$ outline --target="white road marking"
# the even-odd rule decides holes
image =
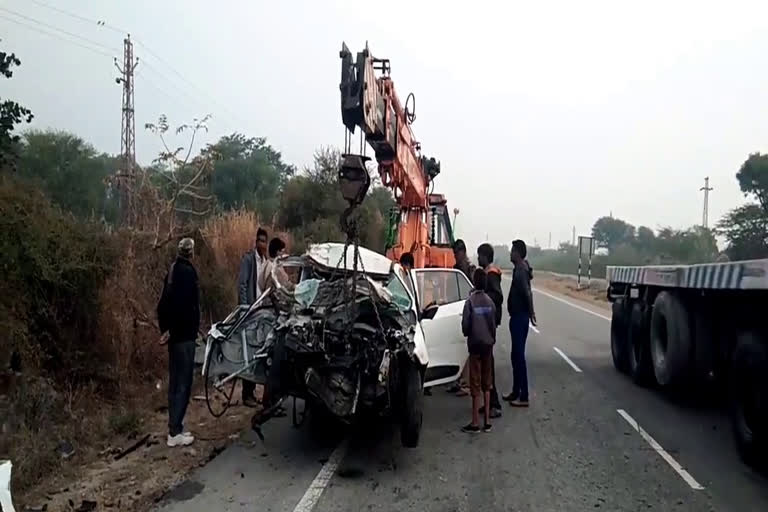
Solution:
[[[608,316],[606,316],[576,304],[552,294],[543,291],[537,288],[533,288],[534,291],[550,298],[568,305],[574,308],[595,316],[602,319],[609,321],[612,319]]]
[[[637,431],[646,442],[669,464],[690,487],[695,490],[702,490],[705,488],[695,480],[669,453],[665,451],[663,447],[649,434],[623,409],[617,409],[617,411],[630,425],[633,429]]]
[[[540,334],[540,332],[538,328],[531,323],[529,323],[530,330],[531,328],[536,334]]]
[[[553,347],[554,351],[560,355],[577,373],[582,373],[582,370],[563,352],[557,347]]]
[[[328,460],[323,466],[312,482],[295,508],[293,512],[310,512],[316,505],[325,489],[328,485],[345,455],[348,447],[347,441],[342,441],[331,454]]]

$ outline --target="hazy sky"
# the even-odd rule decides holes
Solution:
[[[460,208],[457,233],[473,245],[487,238],[501,243],[519,237],[547,246],[550,231],[553,244],[571,238],[571,228],[586,234],[597,217],[611,213],[636,225],[685,227],[701,221],[703,178],[711,177],[710,223],[744,200],[733,175],[750,152],[768,150],[768,68],[762,64],[768,54],[768,2],[645,1],[477,2],[358,1],[43,0],[50,5],[130,31],[137,44],[136,114],[138,159],[145,164],[155,157],[160,145],[142,126],[164,112],[176,123],[210,112],[214,115],[206,142],[236,130],[251,136],[266,136],[292,164],[308,165],[317,146],[343,144],[339,91],[341,41],[355,53],[368,41],[374,55],[391,59],[393,79],[403,101],[410,91],[416,94],[417,118],[413,128],[426,154],[442,160],[442,171],[435,190],[447,194],[450,206]],[[0,32],[3,48],[16,52],[23,62],[11,81],[0,81],[0,96],[16,98],[35,112],[34,126],[75,131],[103,151],[120,152],[120,92],[111,56],[121,55],[122,34],[41,7],[32,0],[0,0]],[[108,57],[66,42],[93,45],[60,33],[60,39],[33,30],[53,31],[39,21],[105,45]],[[36,20],[16,17],[8,9]]]

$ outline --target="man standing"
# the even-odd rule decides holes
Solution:
[[[489,243],[482,243],[477,250],[478,264],[487,273],[485,293],[491,298],[495,306],[495,324],[497,328],[500,325],[502,316],[503,294],[501,283],[502,274],[500,269],[493,264],[494,258],[494,249]],[[501,417],[502,413],[495,378],[495,364],[491,366],[492,372],[492,387],[490,393],[490,418],[496,418]]]
[[[511,393],[504,397],[513,407],[527,407],[529,403],[527,368],[525,357],[525,348],[529,327],[529,323],[535,326],[536,322],[530,283],[531,277],[531,271],[525,260],[527,253],[526,244],[521,240],[516,240],[512,242],[511,257],[514,267],[512,282],[509,293],[507,307],[510,318],[509,324],[512,344],[511,358],[513,373],[513,388]]]
[[[257,231],[255,249],[246,253],[241,260],[238,283],[238,299],[240,305],[250,305],[254,303],[263,291],[261,287],[263,283],[262,275],[266,268],[267,245],[268,234],[266,230],[260,227]],[[255,383],[247,380],[242,380],[242,403],[249,407],[256,407],[259,403],[254,395]]]
[[[454,242],[453,249],[455,260],[454,268],[462,271],[472,283],[473,277],[474,267],[468,258],[465,242],[461,239],[459,239]]]
[[[454,242],[453,249],[455,260],[454,268],[463,272],[472,283],[475,267],[470,261],[467,255],[466,243],[462,239],[458,239]],[[467,396],[469,393],[468,387],[469,369],[465,362],[459,381],[449,388],[448,392],[454,393],[460,397]]]
[[[170,447],[189,445],[195,441],[190,432],[183,431],[183,421],[190,398],[194,367],[195,345],[200,322],[198,275],[191,261],[194,253],[194,239],[184,238],[178,244],[178,255],[165,278],[161,298],[157,308],[159,325],[162,334],[169,333],[168,345],[169,359],[169,385],[168,389],[169,413],[169,432],[166,444]]]

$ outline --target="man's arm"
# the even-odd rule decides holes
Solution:
[[[249,284],[250,268],[252,264],[250,253],[246,253],[241,260],[240,269],[238,279],[238,304],[248,304],[248,288]]]
[[[527,268],[525,272],[516,272],[515,285],[520,287],[520,289],[528,306],[529,314],[532,324],[536,325],[536,317],[534,307],[531,287],[529,278],[527,274]]]

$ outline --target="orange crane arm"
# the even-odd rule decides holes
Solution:
[[[405,108],[401,103],[390,76],[390,64],[388,59],[375,59],[367,48],[354,57],[344,43],[340,55],[342,63],[340,88],[341,92],[342,120],[348,131],[345,143],[345,154],[350,152],[351,136],[359,126],[366,143],[373,148],[378,165],[378,171],[384,185],[392,190],[401,212],[401,220],[398,231],[398,242],[387,255],[395,259],[403,252],[412,251],[417,267],[453,265],[453,253],[430,245],[430,235],[427,223],[432,214],[429,190],[430,183],[440,173],[440,164],[435,160],[422,157],[420,144],[416,141],[411,127],[414,117],[415,99],[412,94],[408,96]],[[441,224],[447,226],[447,240],[451,240],[450,224]],[[365,144],[361,141],[360,153],[365,153]],[[439,207],[444,208],[444,199]]]

